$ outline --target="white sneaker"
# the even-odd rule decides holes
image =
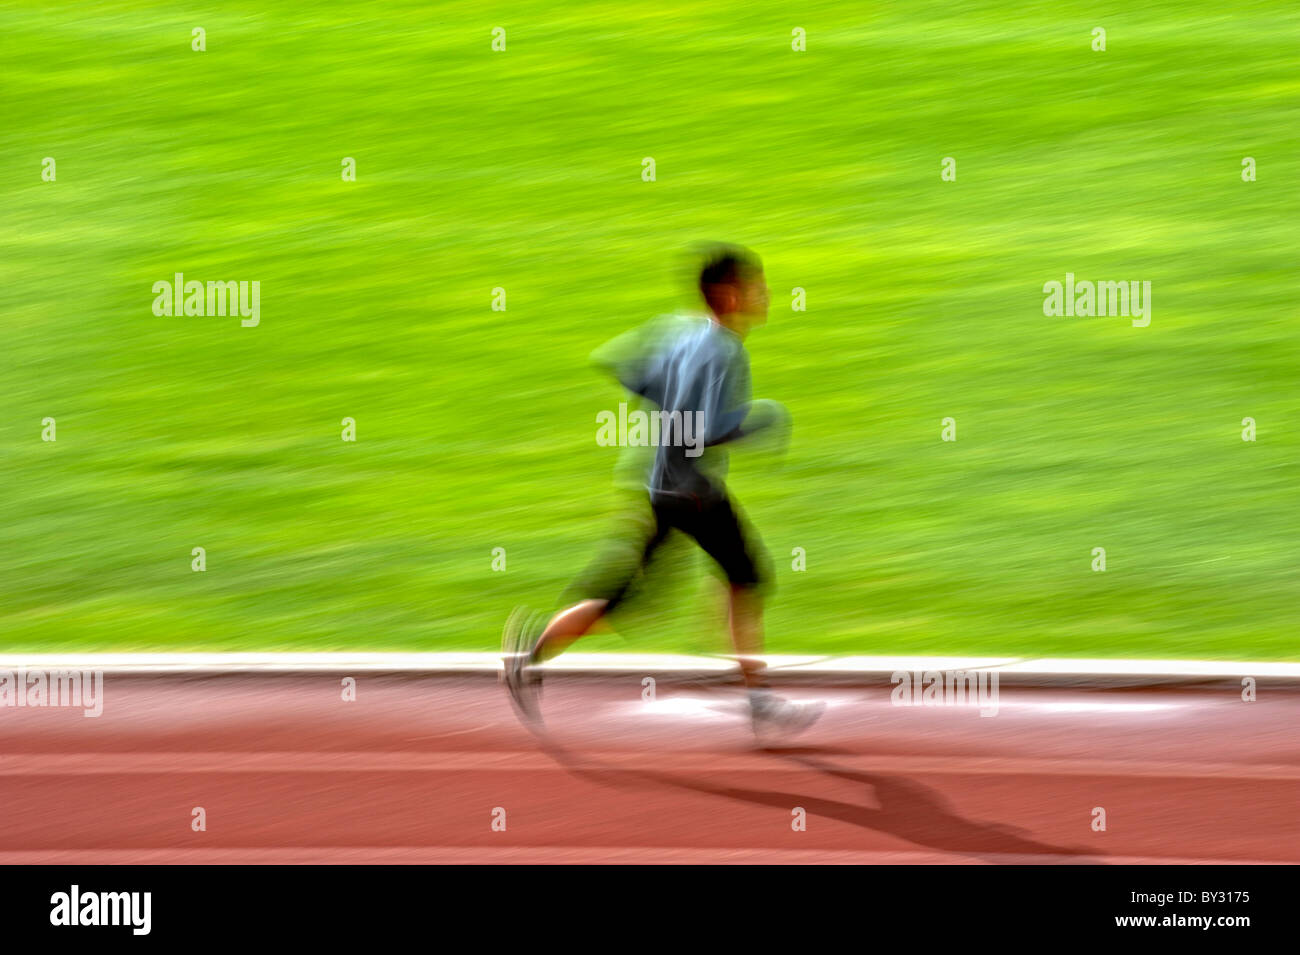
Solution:
[[[766,691],[751,692],[751,715],[754,732],[757,736],[780,735],[795,735],[809,728],[820,718],[826,707],[825,702],[795,703],[778,697]]]
[[[541,724],[540,702],[541,676],[536,665],[531,663],[531,651],[536,637],[545,623],[545,618],[537,614],[530,615],[522,608],[516,608],[505,625],[502,642],[503,664],[501,678],[509,693],[511,701],[520,717],[528,725]]]

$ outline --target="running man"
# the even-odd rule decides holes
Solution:
[[[768,558],[758,538],[746,527],[725,488],[726,445],[789,418],[777,403],[751,401],[748,357],[742,342],[751,328],[766,322],[769,296],[760,259],[748,250],[727,245],[708,252],[698,278],[707,314],[681,323],[648,346],[642,335],[626,336],[597,353],[598,362],[605,365],[628,390],[658,407],[659,438],[646,486],[651,517],[643,540],[637,540],[634,566],[617,569],[611,578],[608,563],[599,559],[579,585],[580,600],[534,628],[518,610],[507,623],[503,637],[503,679],[518,713],[529,724],[539,723],[540,663],[556,656],[596,626],[624,598],[658,547],[676,530],[691,537],[720,568],[728,580],[730,633],[749,698],[755,732],[797,732],[813,724],[825,704],[796,704],[777,697],[767,688],[762,661],[761,590],[768,576]],[[639,342],[631,354],[626,354],[629,337]]]

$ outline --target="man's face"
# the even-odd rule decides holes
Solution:
[[[761,325],[766,321],[769,305],[769,291],[763,272],[759,272],[740,284],[740,299],[738,311],[749,317],[751,325]]]

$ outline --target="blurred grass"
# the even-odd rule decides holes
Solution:
[[[591,5],[560,11],[534,3],[315,8],[290,3],[230,4],[200,13],[156,3],[0,5],[0,283],[5,359],[0,369],[0,645],[12,649],[491,649],[513,603],[549,606],[593,552],[617,507],[611,451],[595,445],[595,414],[622,397],[585,364],[589,351],[615,334],[679,303],[671,256],[701,237],[745,242],[764,254],[773,291],[773,320],[750,339],[756,394],[785,401],[795,416],[794,446],[783,463],[735,454],[732,485],[776,558],[779,588],[767,618],[773,652],[916,652],[1299,659],[1296,222],[1300,222],[1300,10],[1287,3],[1149,3],[1102,16],[1090,3],[1000,3]],[[1069,270],[1082,279],[1152,281],[1155,318],[1144,330],[1121,318],[1044,318],[1041,286]],[[179,271],[199,280],[260,280],[263,320],[153,317],[151,284]],[[693,583],[628,626],[635,650],[718,649],[717,607]],[[340,181],[341,157],[357,157],[358,182]],[[190,572],[192,547],[207,548],[208,572]],[[793,287],[807,288],[808,312],[788,310]],[[1259,181],[1241,182],[1241,157],[1258,160]],[[342,417],[358,420],[358,443],[340,441]],[[507,28],[507,52],[490,52],[492,26]],[[58,182],[40,182],[42,157],[56,157]],[[491,573],[491,548],[507,548],[508,571]],[[957,158],[957,182],[939,181],[943,156]],[[957,419],[958,442],[938,440],[943,417]],[[790,51],[792,27],[808,30],[807,53]],[[1239,438],[1244,416],[1260,423],[1257,444]],[[57,418],[58,442],[39,440],[43,417]],[[640,181],[642,157],[656,158],[658,182]],[[791,548],[807,549],[807,572],[790,571]],[[192,27],[207,29],[207,52],[190,51]],[[1107,52],[1090,50],[1093,27],[1108,29]],[[508,311],[489,310],[494,286],[507,289]],[[1096,546],[1107,548],[1108,572],[1090,572]],[[584,649],[624,647],[607,635]]]

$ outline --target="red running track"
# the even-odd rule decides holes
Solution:
[[[655,702],[643,702],[638,678],[582,679],[548,683],[544,701],[548,730],[542,739],[520,727],[499,685],[488,678],[361,674],[353,703],[341,700],[340,674],[125,677],[108,675],[101,718],[68,709],[0,708],[0,863],[512,862],[1223,863],[1300,861],[1300,693],[1274,690],[1247,704],[1232,689],[1049,690],[1002,686],[998,715],[982,718],[974,707],[892,707],[888,688],[790,689],[794,699],[825,699],[829,707],[820,724],[786,747],[759,748],[750,734],[737,688],[661,681]],[[206,832],[191,829],[194,807],[206,812]],[[1106,810],[1106,831],[1093,831],[1094,807]],[[806,811],[806,831],[791,828],[796,806]],[[491,827],[497,808],[504,810],[505,831]]]

